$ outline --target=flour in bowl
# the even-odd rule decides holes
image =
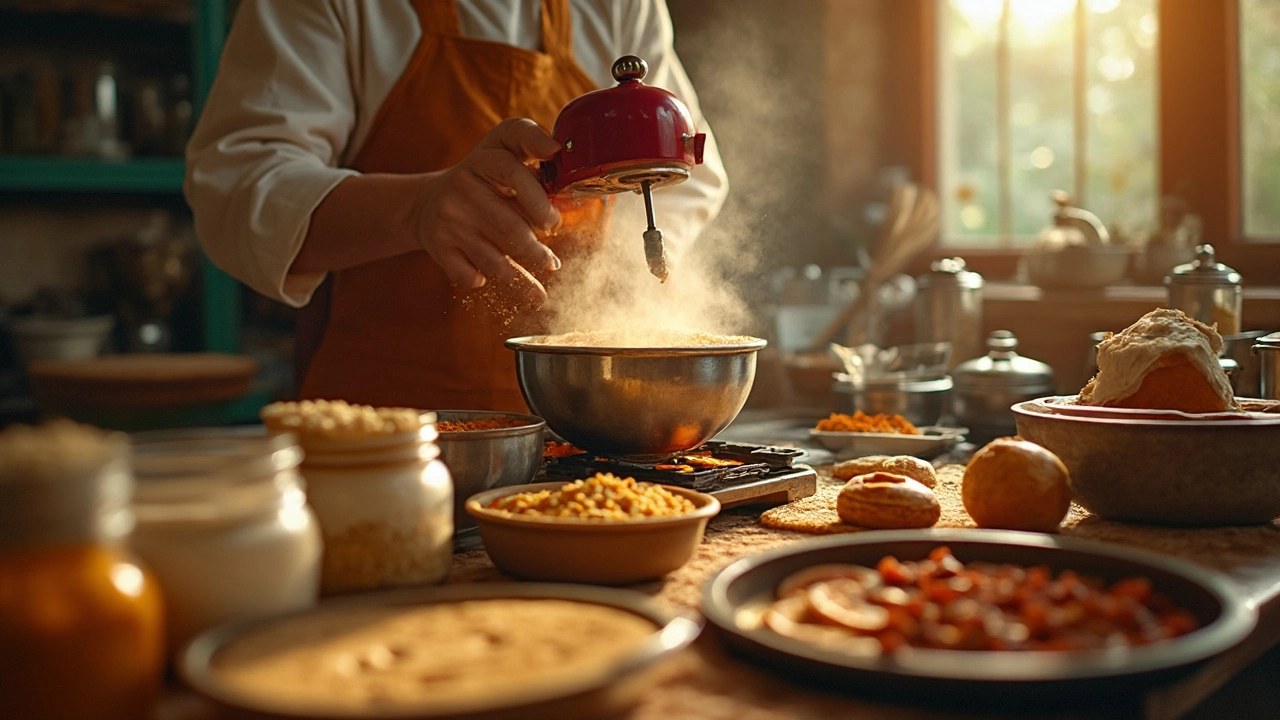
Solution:
[[[758,342],[757,338],[740,335],[723,335],[700,331],[659,328],[636,328],[620,330],[577,331],[556,335],[536,337],[529,344],[554,346],[583,347],[658,348],[694,348],[750,344]]]

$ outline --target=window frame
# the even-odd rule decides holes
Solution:
[[[1214,244],[1220,260],[1241,270],[1247,285],[1280,285],[1280,238],[1243,236],[1241,146],[1239,0],[1161,0],[1158,6],[1159,19],[1157,113],[1159,196],[1178,194],[1203,218],[1204,241]],[[938,21],[940,0],[894,1],[887,15],[891,47],[910,48],[911,57],[907,63],[891,56],[895,88],[888,127],[897,129],[890,144],[897,159],[925,186],[938,190]],[[935,259],[962,254],[972,268],[994,279],[1013,277],[1021,251],[1014,248],[981,248],[938,244],[915,261],[911,271],[922,272]]]

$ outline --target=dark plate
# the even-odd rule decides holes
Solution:
[[[660,663],[692,643],[702,629],[700,621],[658,609],[642,594],[632,591],[565,584],[493,583],[422,588],[364,594],[327,601],[310,610],[269,618],[223,625],[197,637],[179,654],[178,671],[187,685],[224,708],[231,709],[237,718],[288,718],[292,720],[356,720],[387,719],[476,720],[612,717],[639,699],[661,672]],[[583,676],[520,693],[506,692],[496,686],[494,694],[484,699],[450,706],[430,705],[427,697],[422,708],[352,714],[305,703],[305,699],[268,704],[241,697],[221,683],[211,664],[219,650],[244,635],[282,620],[366,607],[409,607],[429,604],[500,598],[557,599],[608,606],[624,610],[656,623],[655,631],[630,655],[610,667],[600,667]]]
[[[830,689],[854,689],[899,699],[956,698],[980,702],[1040,703],[1051,697],[1061,700],[1096,698],[1105,693],[1124,692],[1170,679],[1241,641],[1253,629],[1257,616],[1230,580],[1216,573],[1168,557],[1074,538],[1022,532],[950,529],[865,532],[854,536],[809,541],[779,551],[738,561],[718,573],[704,588],[703,613],[732,649],[765,666]],[[1170,641],[1119,651],[1096,651],[1069,653],[918,650],[896,656],[859,657],[819,648],[755,626],[761,607],[774,599],[774,590],[784,577],[804,567],[825,563],[854,563],[872,567],[886,554],[902,560],[921,560],[938,545],[947,545],[961,562],[979,560],[1073,570],[1111,582],[1136,575],[1149,577],[1155,589],[1198,616],[1202,629]]]

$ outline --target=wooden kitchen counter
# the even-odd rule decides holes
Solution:
[[[1176,718],[1186,713],[1280,641],[1280,521],[1256,527],[1205,529],[1176,529],[1133,526],[1101,520],[1074,506],[1061,531],[1065,534],[1153,550],[1221,570],[1237,581],[1260,612],[1259,625],[1247,640],[1175,684],[1089,712],[1084,716]],[[847,694],[827,692],[796,684],[726,654],[709,627],[693,648],[672,662],[670,679],[652,690],[626,720],[768,720],[833,719],[902,720],[920,718],[1026,717],[1026,713],[1002,715],[947,712],[945,707],[877,702]],[[765,528],[759,519],[763,508],[732,508],[711,521],[697,555],[683,567],[660,580],[631,587],[672,609],[696,611],[704,582],[732,561],[816,537],[808,534]],[[973,527],[959,502],[960,465],[942,467],[937,491],[944,513],[937,527]],[[457,554],[448,583],[494,582],[510,580],[495,569],[483,550]],[[161,720],[211,720],[218,717],[189,695],[178,692],[169,700]],[[819,468],[819,490],[833,497],[838,484],[830,478],[829,466]],[[1043,718],[1081,717],[1056,713],[1048,707]]]
[[[1076,506],[1062,527],[1064,534],[1144,548],[1178,557],[1226,572],[1241,585],[1250,599],[1258,605],[1261,616],[1258,627],[1247,641],[1172,687],[1162,687],[1124,707],[1108,706],[1106,714],[1118,717],[1176,718],[1182,715],[1280,641],[1280,523],[1254,527],[1207,529],[1175,529],[1132,526],[1100,520]],[[973,715],[940,713],[937,707],[887,705],[850,696],[820,692],[798,686],[724,654],[709,628],[675,679],[653,691],[627,720],[719,719],[764,720],[803,718],[862,718],[880,719],[969,717]],[[709,524],[706,540],[693,560],[661,581],[635,587],[671,608],[697,610],[703,584],[714,573],[734,560],[816,537],[808,534],[766,528],[759,521],[760,508],[728,510]],[[973,527],[959,502],[960,465],[943,468],[937,493],[945,511],[938,527]],[[450,582],[486,581],[502,578],[481,550],[457,556]],[[829,467],[821,467],[820,486],[839,487],[829,476]]]

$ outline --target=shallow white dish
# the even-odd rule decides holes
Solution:
[[[811,441],[835,454],[837,460],[873,455],[908,455],[928,460],[938,456],[954,447],[968,432],[968,428],[956,427],[927,426],[918,428],[922,434],[917,435],[839,431],[810,430],[809,435]]]

